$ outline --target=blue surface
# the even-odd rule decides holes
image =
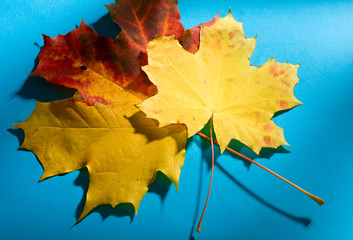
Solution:
[[[0,204],[0,239],[76,239],[270,239],[274,240],[353,239],[353,190],[353,147],[353,3],[349,1],[194,1],[180,0],[179,5],[183,25],[187,28],[209,20],[219,13],[224,18],[230,6],[237,21],[243,21],[246,36],[251,37],[257,36],[257,46],[251,59],[252,65],[260,65],[273,56],[280,62],[301,63],[298,74],[300,81],[295,90],[295,96],[305,104],[275,118],[275,122],[285,130],[286,139],[293,146],[285,148],[291,153],[276,153],[270,159],[260,158],[256,160],[325,200],[326,204],[321,207],[293,188],[252,164],[249,169],[243,162],[227,154],[217,157],[212,190],[201,233],[196,233],[195,228],[206,197],[210,172],[209,168],[210,154],[209,145],[197,137],[189,143],[185,163],[181,175],[179,193],[165,177],[158,176],[158,184],[154,184],[141,203],[138,215],[134,217],[130,205],[124,205],[115,209],[103,207],[92,213],[77,225],[73,226],[78,213],[82,208],[84,190],[87,186],[87,173],[83,171],[55,177],[37,184],[43,170],[32,153],[18,150],[19,142],[15,135],[20,135],[18,131],[8,130],[11,124],[25,120],[35,108],[35,100],[45,101],[68,94],[63,88],[52,88],[37,79],[26,78],[34,66],[34,61],[43,43],[41,33],[55,37],[58,33],[65,34],[79,24],[82,18],[99,32],[107,34],[107,30],[117,30],[109,21],[104,5],[113,2],[108,0],[74,1],[33,0],[15,1],[2,0],[0,7],[0,131]]]

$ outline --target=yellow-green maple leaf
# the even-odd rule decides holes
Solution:
[[[44,169],[42,180],[49,177],[78,170],[87,167],[89,174],[89,186],[86,203],[79,220],[86,216],[90,211],[99,205],[108,204],[115,206],[120,203],[133,203],[136,213],[141,200],[147,191],[149,185],[154,181],[157,171],[163,172],[177,187],[181,168],[183,164],[185,153],[186,133],[184,125],[172,125],[160,128],[155,120],[147,119],[143,113],[133,106],[141,100],[126,92],[116,92],[114,102],[108,106],[97,103],[92,107],[75,99],[68,99],[46,103],[37,103],[36,109],[26,121],[13,126],[24,129],[25,135],[25,140],[21,147],[30,150],[38,157]]]
[[[158,120],[161,127],[173,123],[186,123],[189,137],[201,130],[213,115],[214,128],[222,153],[231,139],[238,139],[258,154],[262,147],[276,147],[287,144],[281,128],[274,124],[272,118],[275,112],[291,108],[301,103],[293,96],[293,89],[298,81],[297,74],[298,65],[277,62],[271,59],[260,67],[251,66],[249,59],[255,47],[255,39],[247,39],[244,35],[241,23],[235,21],[230,12],[225,18],[220,19],[212,26],[202,26],[199,51],[194,55],[184,50],[182,46],[172,37],[158,36],[148,44],[148,65],[143,68],[149,78],[158,87],[158,94],[146,100],[137,106],[150,117]]]

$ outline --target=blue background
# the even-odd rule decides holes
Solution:
[[[326,204],[320,207],[303,194],[254,165],[250,166],[227,153],[217,157],[212,190],[201,233],[196,233],[195,228],[206,197],[210,173],[210,145],[198,137],[189,142],[184,166],[181,175],[179,193],[161,173],[141,203],[138,215],[134,217],[132,206],[125,204],[115,208],[100,207],[78,224],[74,225],[76,218],[82,209],[88,178],[86,170],[56,177],[37,183],[42,173],[42,167],[31,152],[17,151],[22,131],[15,130],[9,125],[25,120],[35,108],[35,101],[46,101],[67,96],[70,92],[61,87],[53,87],[38,78],[26,77],[34,69],[36,57],[43,43],[41,33],[51,36],[65,34],[79,25],[82,18],[100,33],[113,37],[119,29],[111,22],[104,5],[113,2],[108,0],[71,0],[53,1],[30,0],[16,1],[2,0],[0,6],[0,181],[0,239],[88,239],[273,239],[353,239],[353,147],[353,3],[349,1],[205,1],[179,0],[182,24],[187,28],[212,19],[218,12],[224,18],[230,6],[236,21],[243,21],[246,37],[257,37],[257,45],[251,60],[252,65],[260,65],[273,56],[280,62],[301,63],[298,73],[300,81],[294,91],[297,98],[305,104],[275,118],[275,122],[285,130],[285,136],[291,147],[287,147],[269,158],[256,158],[259,162],[313,193],[325,199]],[[241,151],[253,157],[245,148]]]

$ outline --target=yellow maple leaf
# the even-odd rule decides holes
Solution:
[[[25,140],[21,147],[32,151],[41,162],[44,170],[41,180],[60,174],[74,171],[87,167],[89,174],[89,187],[85,207],[78,221],[84,217],[93,209],[99,205],[108,204],[115,206],[120,203],[133,203],[136,213],[140,202],[148,189],[148,185],[154,181],[157,171],[163,172],[174,184],[178,189],[178,182],[181,168],[184,162],[186,138],[186,133],[184,125],[172,125],[160,128],[155,120],[147,119],[143,113],[134,106],[141,100],[126,92],[128,94],[115,94],[115,102],[111,105],[103,105],[97,102],[93,107],[74,99],[68,99],[46,103],[37,103],[36,108],[29,118],[24,122],[12,125],[23,129],[25,133]]]
[[[244,35],[241,23],[235,21],[230,12],[225,18],[221,18],[212,26],[202,26],[199,51],[195,54],[188,53],[173,37],[157,36],[148,44],[148,65],[143,68],[149,78],[158,87],[158,94],[137,105],[147,116],[158,120],[161,127],[173,123],[186,123],[189,137],[201,130],[211,117],[213,117],[214,128],[222,153],[231,139],[237,139],[257,153],[264,147],[276,147],[287,144],[284,138],[283,130],[272,121],[273,114],[278,111],[288,109],[301,104],[293,95],[293,89],[298,81],[297,74],[298,65],[292,65],[288,63],[279,63],[272,58],[260,67],[251,66],[249,59],[255,47],[255,38],[247,39]]]

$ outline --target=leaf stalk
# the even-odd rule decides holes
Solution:
[[[324,200],[310,193],[291,182],[278,174],[260,164],[251,159],[236,151],[228,147],[226,147],[226,150],[236,155],[241,157],[246,160],[254,164],[270,173],[289,184],[309,197],[319,204],[320,206],[324,204]],[[218,145],[220,144],[212,138],[211,138],[199,132],[196,134],[198,135]],[[212,146],[214,145],[212,144],[211,144]]]
[[[212,127],[213,123],[213,114],[210,121],[210,137],[212,153],[212,161],[211,174],[209,187],[207,196],[204,208],[200,219],[198,224],[197,231],[197,232],[201,232],[201,225],[204,214],[208,203],[208,201],[210,194],[212,184],[214,168],[214,144],[213,144],[215,141],[213,139]]]

